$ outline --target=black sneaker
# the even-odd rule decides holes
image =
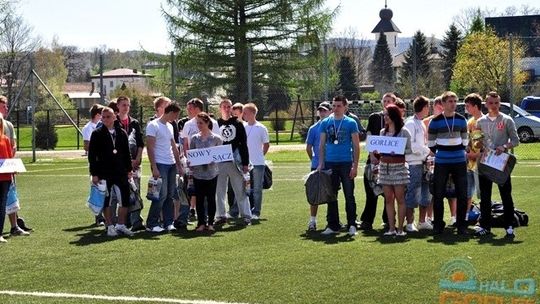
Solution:
[[[99,215],[95,217],[95,225],[98,226],[105,226],[105,221],[103,217],[104,216]]]
[[[223,225],[227,223],[227,219],[223,217],[218,217],[220,218],[216,218],[214,222],[214,226],[219,226]]]
[[[491,233],[489,229],[486,229],[480,226],[477,226],[474,235],[478,237],[486,237],[490,235],[491,235]]]
[[[196,210],[194,209],[190,209],[190,213],[188,221],[193,222],[197,221],[197,219]]]
[[[21,228],[17,226],[12,228],[11,227],[10,234],[12,236],[26,236],[30,235],[29,233],[21,229]]]
[[[443,222],[440,224],[433,224],[433,228],[432,235],[440,235],[444,233],[444,231],[446,224],[447,223]]]
[[[27,226],[26,226],[25,222],[23,218],[18,217],[17,220],[17,225],[23,230],[27,232],[33,231],[33,229]]]
[[[146,229],[145,225],[141,224],[143,223],[139,223],[137,224],[136,224],[131,227],[131,231],[135,232],[138,231],[142,231]]]
[[[373,228],[372,224],[365,222],[361,222],[359,226],[358,227],[359,230],[370,231],[374,230],[373,229]]]
[[[457,230],[457,234],[459,235],[463,235],[465,236],[469,234],[467,228],[465,227],[458,227]]]

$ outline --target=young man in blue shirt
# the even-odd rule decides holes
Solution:
[[[321,122],[320,132],[319,157],[319,162],[317,170],[328,169],[332,169],[332,189],[337,193],[340,181],[344,192],[348,231],[349,235],[353,236],[357,234],[356,221],[356,204],[354,194],[354,179],[357,175],[359,155],[360,151],[358,124],[351,118],[346,116],[348,102],[346,98],[342,96],[338,96],[333,99],[333,114]],[[326,235],[338,234],[340,229],[337,200],[332,202],[328,202],[327,217],[327,227],[321,234]]]

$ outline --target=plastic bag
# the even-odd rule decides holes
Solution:
[[[98,185],[92,184],[91,183],[90,189],[90,193],[87,201],[87,205],[90,209],[93,214],[97,216],[98,215],[99,215],[103,208],[106,195],[106,191],[102,191],[102,189],[100,189]]]
[[[16,190],[16,186],[14,182],[13,181],[10,185],[7,196],[6,209],[6,214],[12,214],[20,210],[18,195]]]

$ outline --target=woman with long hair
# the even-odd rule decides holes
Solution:
[[[404,221],[406,213],[405,196],[406,186],[409,182],[409,174],[408,167],[405,160],[405,154],[411,153],[411,136],[407,129],[403,128],[404,124],[403,118],[400,109],[394,105],[389,105],[386,109],[384,116],[385,127],[381,131],[380,136],[402,137],[406,138],[406,147],[404,153],[380,153],[379,176],[379,182],[383,187],[386,210],[388,217],[389,225],[389,229],[384,235],[393,236],[391,235],[404,236],[407,234],[403,230]],[[396,213],[394,201],[397,201],[398,207],[397,213],[398,215],[398,222],[396,228],[395,217]]]
[[[10,186],[12,182],[13,173],[1,173],[0,176],[0,243],[5,243],[7,242],[2,235],[6,214],[6,209],[7,197]],[[0,159],[5,159],[13,157],[13,150],[11,145],[10,140],[4,133],[4,120],[2,115],[0,113]]]
[[[202,232],[206,229],[210,232],[214,232],[214,222],[216,210],[216,191],[218,171],[218,167],[216,163],[212,162],[211,163],[202,165],[190,166],[193,171],[193,176],[196,200],[196,207],[198,224],[196,230],[198,232]],[[211,128],[213,124],[208,113],[202,112],[196,115],[197,125],[199,132],[193,135],[190,140],[189,148],[194,149],[207,148],[221,145],[223,141],[220,136],[212,132]],[[205,209],[205,198],[207,202]]]

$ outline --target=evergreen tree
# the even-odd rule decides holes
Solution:
[[[442,49],[441,55],[443,59],[443,72],[445,88],[448,90],[450,87],[450,82],[452,78],[454,65],[456,61],[457,52],[463,38],[460,30],[458,30],[455,24],[451,24],[449,28],[445,33],[445,36],[441,45]]]
[[[356,69],[352,64],[349,57],[345,56],[342,56],[338,65],[339,77],[339,82],[336,89],[337,91],[341,91],[344,96],[348,99],[352,100],[353,99],[358,98],[358,91],[356,75]]]
[[[385,35],[381,33],[374,51],[373,59],[372,63],[370,67],[370,77],[377,91],[384,93],[391,90],[393,86],[394,78],[394,74],[392,66],[392,58]]]
[[[297,46],[307,46],[308,56],[320,53],[321,38],[329,31],[332,13],[325,9],[323,0],[295,0],[287,1],[233,0],[211,1],[187,0],[167,0],[168,8],[163,9],[169,32],[178,53],[177,60],[178,65],[177,69],[191,74],[190,86],[193,91],[226,88],[228,95],[238,101],[246,101],[248,96],[248,50],[251,49],[252,78],[254,86],[267,86],[271,84],[287,86],[290,82],[290,77],[298,71],[315,66],[311,61],[309,66],[306,60],[299,60],[302,49]]]
[[[431,52],[431,49],[427,42],[425,35],[421,31],[417,31],[414,36],[411,44],[404,57],[405,60],[401,69],[401,75],[406,78],[411,79],[415,69],[415,63],[416,65],[416,79],[428,77],[430,72],[430,61],[429,56]]]
[[[485,26],[480,9],[478,9],[476,15],[472,21],[468,34],[476,33],[485,31]]]

